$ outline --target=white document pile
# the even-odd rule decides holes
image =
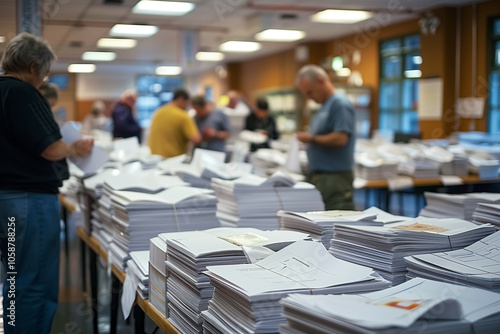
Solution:
[[[136,291],[142,299],[148,299],[149,287],[148,267],[149,259],[149,251],[136,251],[130,253],[131,259],[127,260],[126,277],[123,286],[123,290],[121,300],[123,314],[125,319],[128,318],[135,299]]]
[[[187,187],[173,187],[155,194],[150,194],[125,191],[115,191],[111,197],[112,203],[113,242],[117,245],[126,253],[137,250],[149,249],[150,239],[163,232],[187,231],[210,228],[221,226],[215,215],[217,198],[209,193],[213,192],[206,189]]]
[[[334,234],[329,251],[333,255],[344,260],[374,268],[381,275],[396,285],[406,280],[406,265],[404,260],[405,256],[453,250],[464,248],[496,231],[492,225],[477,225],[471,222],[458,219],[443,219],[419,217],[410,220],[378,226],[360,226],[334,225]]]
[[[252,171],[252,166],[247,163],[224,163],[225,159],[225,153],[196,148],[194,152],[193,158],[189,164],[185,163],[177,164],[163,164],[161,168],[171,174],[179,176],[183,180],[189,183],[193,186],[203,188],[211,188],[210,178],[219,178],[229,180],[235,179],[242,176],[250,174]]]
[[[216,179],[212,179],[212,186],[218,199],[217,210],[217,216],[224,226],[252,227],[263,229],[278,229],[278,218],[277,214],[278,210],[299,211],[320,211],[325,209],[320,193],[313,185],[303,182],[296,182],[288,175],[280,170],[267,179],[256,175],[250,175],[231,181]]]
[[[159,237],[150,238],[149,277],[149,300],[151,305],[162,315],[166,318],[168,317],[168,313],[166,305],[166,263],[165,265],[166,257],[166,249],[167,247],[166,242]]]
[[[480,288],[496,292],[500,292],[500,232],[497,232],[463,249],[454,251],[428,254],[414,255],[405,258],[409,274],[408,277],[419,277],[463,285]]]
[[[279,249],[294,242],[309,237],[305,234],[292,231],[262,231],[252,228],[219,228],[205,231],[194,232],[181,236],[167,236],[167,268],[168,272],[167,283],[167,300],[169,311],[169,320],[184,333],[199,333],[203,332],[201,312],[208,308],[208,301],[212,298],[214,289],[204,271],[208,266],[217,265],[225,266],[235,264],[242,264],[247,262],[242,246],[265,246],[274,249]]]
[[[468,333],[494,334],[498,332],[498,325],[500,321],[500,294],[456,285],[417,278],[391,288],[376,292],[358,295],[320,296],[292,295],[282,300],[282,304],[287,323],[281,327],[280,333],[286,334],[313,333],[323,334],[332,333],[384,333],[388,334],[405,333],[447,334]]]
[[[279,211],[278,213],[281,230],[292,230],[307,233],[315,240],[321,242],[328,250],[333,234],[333,226],[337,224],[352,225],[360,225],[381,226],[385,223],[394,222],[410,219],[407,217],[395,216],[374,207],[362,211],[346,211],[338,210],[305,212]]]
[[[326,250],[322,244],[312,241],[299,241],[254,264],[248,264],[228,266],[209,266],[207,274],[215,288],[213,299],[210,301],[208,310],[202,313],[204,320],[203,326],[208,333],[272,333],[277,332],[280,325],[284,320],[279,303],[280,299],[291,293],[316,294],[341,293],[356,293],[374,291],[388,287],[389,282],[385,281],[370,268],[358,265],[334,258]]]
[[[492,193],[477,193],[455,194],[450,194],[426,192],[424,194],[427,205],[423,208],[419,214],[421,216],[439,218],[455,218],[464,219],[469,221],[473,221],[473,214],[476,208],[479,203],[500,203],[500,194]]]
[[[500,230],[500,204],[478,203],[474,212],[472,216],[473,218],[473,222],[479,224],[483,224],[488,223],[493,225]]]

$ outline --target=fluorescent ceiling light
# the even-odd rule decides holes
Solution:
[[[106,38],[102,38],[98,40],[97,45],[100,48],[107,48],[124,49],[133,48],[137,45],[137,41],[133,39],[126,39]]]
[[[199,51],[201,52],[197,52],[195,58],[199,61],[220,61],[224,59],[224,54],[220,52],[205,52]]]
[[[182,72],[182,68],[179,66],[160,66],[156,68],[156,74],[159,75],[178,75]]]
[[[68,66],[68,72],[73,73],[91,73],[95,71],[96,67],[94,64],[72,64]]]
[[[304,31],[296,30],[272,29],[268,29],[263,31],[256,34],[255,36],[256,40],[263,41],[275,41],[280,42],[278,41],[288,42],[303,39],[306,35]]]
[[[138,14],[158,15],[177,16],[181,16],[193,10],[195,6],[193,3],[185,2],[162,1],[158,1],[142,0],[133,7],[132,12]]]
[[[116,53],[112,52],[95,52],[87,51],[82,54],[82,59],[86,61],[112,61],[116,59]]]
[[[364,11],[346,10],[338,10],[328,9],[317,13],[311,16],[311,20],[315,22],[330,23],[353,23],[365,20],[373,16],[371,12]]]
[[[419,70],[405,70],[404,73],[405,77],[408,78],[420,78],[422,76],[422,72]]]
[[[254,52],[260,49],[261,48],[261,44],[256,42],[238,41],[229,41],[220,45],[219,47],[221,51],[230,52]]]
[[[0,36],[0,43],[4,43],[5,41],[5,36]]]
[[[110,31],[110,36],[133,37],[148,37],[153,35],[157,33],[158,27],[150,25],[142,25],[120,24],[115,24]]]
[[[337,76],[342,77],[349,77],[351,74],[351,70],[349,68],[343,67],[345,68],[342,68],[336,72]]]

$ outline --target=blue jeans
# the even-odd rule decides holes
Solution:
[[[50,333],[53,319],[57,308],[58,300],[60,242],[59,238],[60,228],[60,208],[57,195],[0,190],[0,248],[6,276],[3,287],[4,328],[6,334]]]

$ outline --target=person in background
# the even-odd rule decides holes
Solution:
[[[306,65],[299,70],[296,79],[296,83],[304,96],[322,105],[320,109],[310,122],[309,132],[298,132],[297,137],[299,141],[307,144],[307,151],[309,167],[311,173],[309,181],[317,187],[321,194],[327,210],[353,210],[353,183],[354,147],[356,138],[355,129],[355,116],[353,106],[346,96],[336,92],[326,73],[321,67],[314,65]]]
[[[137,94],[135,90],[126,90],[122,95],[120,101],[116,103],[113,109],[111,114],[113,123],[113,138],[121,138],[138,137],[139,144],[141,141],[142,129],[137,121],[134,116],[133,112],[133,108],[135,107],[137,99]]]
[[[226,152],[226,140],[230,134],[230,127],[229,120],[225,114],[221,111],[213,108],[211,104],[207,102],[203,96],[199,95],[192,99],[191,103],[196,112],[194,119],[202,138],[202,142],[200,143],[200,147],[205,149],[223,152]]]
[[[244,129],[246,117],[251,113],[251,109],[238,92],[234,91],[229,91],[227,94],[228,102],[226,106],[221,110],[226,114],[230,122],[231,130],[230,136],[227,141],[232,144],[232,143],[236,142],[241,131]]]
[[[194,120],[188,115],[186,110],[189,103],[189,95],[187,91],[183,89],[177,89],[174,93],[172,101],[156,110],[152,118],[148,142],[152,154],[160,155],[166,158],[186,154],[188,150],[188,144],[197,145],[201,142],[201,137],[198,131]]]
[[[87,115],[84,119],[83,124],[83,131],[88,133],[94,130],[98,130],[108,132],[110,132],[111,125],[110,123],[110,119],[104,115],[105,107],[104,101],[99,100],[95,100],[92,106],[91,113]]]
[[[69,177],[66,156],[82,157],[90,154],[93,146],[93,140],[79,140],[68,146],[61,139],[60,129],[54,119],[49,103],[40,93],[39,88],[46,79],[52,63],[57,59],[48,43],[28,33],[22,33],[13,38],[6,47],[0,66],[5,73],[0,78],[0,149],[3,159],[0,165],[0,246],[6,278],[3,284],[3,325],[5,334],[18,333],[50,333],[53,319],[58,304],[60,243],[60,206],[57,194],[63,180]],[[15,319],[8,316],[13,305],[15,309]]]
[[[55,108],[59,99],[59,90],[57,85],[53,83],[44,82],[39,88],[39,90],[42,94],[47,100],[52,111],[55,119],[60,128],[64,123],[66,121],[62,118],[60,114],[58,114]]]
[[[265,99],[261,98],[257,100],[256,107],[258,108],[253,112],[246,118],[245,127],[246,130],[259,132],[267,136],[269,140],[264,143],[260,144],[256,144],[252,143],[250,149],[253,152],[260,148],[268,148],[270,147],[269,143],[270,139],[275,140],[279,139],[279,132],[277,131],[276,124],[275,120],[273,116],[269,114],[269,110],[268,103]]]

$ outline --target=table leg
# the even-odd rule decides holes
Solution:
[[[82,290],[85,294],[87,287],[87,278],[86,273],[87,275],[86,267],[87,269],[86,258],[86,249],[87,249],[86,245],[84,241],[80,239],[80,249],[81,263],[82,283]]]
[[[112,281],[111,294],[111,315],[110,334],[116,334],[117,332],[117,321],[118,317],[119,299],[119,294],[122,287],[122,283],[120,281],[112,271],[111,277]]]
[[[98,294],[97,271],[97,256],[95,252],[90,248],[90,272],[91,294],[92,309],[93,319],[93,333],[96,334],[98,333],[98,300],[97,296]]]
[[[145,334],[145,313],[137,303],[134,305],[134,309],[135,329],[135,334]]]

